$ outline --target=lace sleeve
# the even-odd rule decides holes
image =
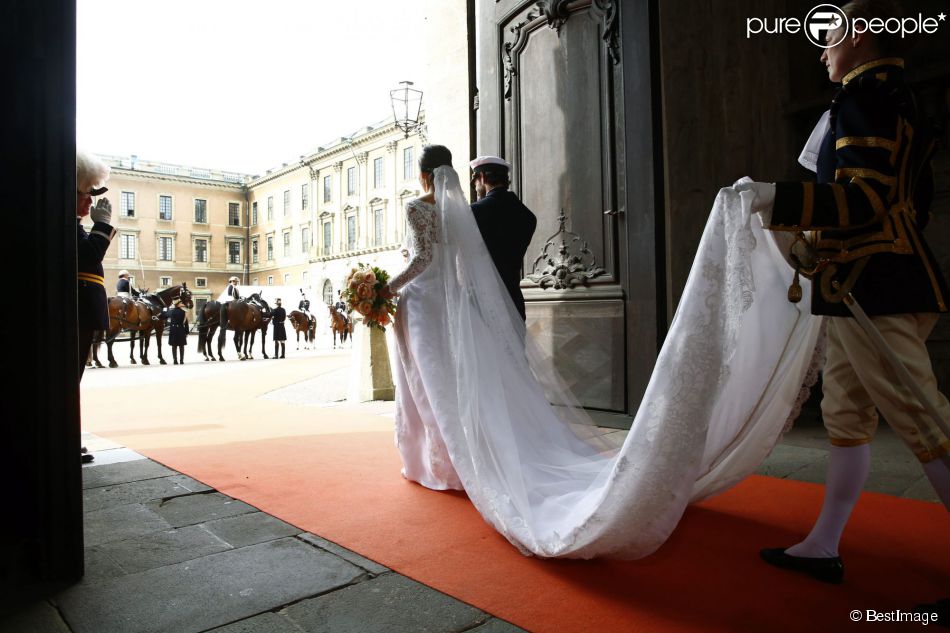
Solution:
[[[420,205],[409,202],[406,209],[409,226],[412,232],[413,254],[405,269],[391,279],[389,286],[392,291],[397,291],[423,272],[433,259],[432,242],[432,233],[434,229],[434,218]]]

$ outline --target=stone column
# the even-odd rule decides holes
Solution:
[[[363,319],[355,314],[351,317],[354,321],[353,342],[347,398],[351,403],[378,400],[394,400],[395,393],[385,333],[377,329],[366,327],[363,323]]]

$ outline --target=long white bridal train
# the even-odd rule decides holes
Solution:
[[[407,477],[433,488],[463,488],[484,518],[522,552],[547,557],[593,557],[638,558],[652,553],[669,537],[689,503],[723,491],[753,472],[776,444],[808,381],[821,322],[810,316],[807,281],[803,280],[804,301],[791,305],[785,292],[792,273],[773,237],[751,211],[752,193],[724,187],[716,198],[679,306],[627,439],[619,450],[600,445],[590,422],[529,335],[506,294],[474,222],[454,171],[442,166],[435,173],[437,203],[425,231],[414,231],[409,250],[431,250],[429,267],[403,288],[396,328],[397,438]]]

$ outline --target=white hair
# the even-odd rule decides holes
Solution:
[[[110,168],[95,155],[81,151],[77,151],[76,159],[77,171],[77,189],[84,192],[102,186],[109,177],[110,172]]]

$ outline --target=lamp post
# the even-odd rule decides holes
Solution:
[[[406,138],[420,127],[420,115],[423,91],[412,88],[413,82],[409,81],[402,81],[399,88],[390,91],[395,126],[404,132]]]

